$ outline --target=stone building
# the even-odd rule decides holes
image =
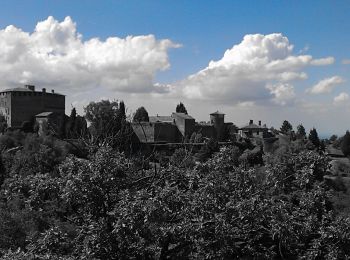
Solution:
[[[240,137],[246,138],[250,138],[257,137],[264,138],[266,134],[268,131],[267,127],[264,124],[262,127],[261,122],[260,120],[258,123],[258,125],[253,122],[253,120],[250,120],[248,124],[240,128],[238,132]]]
[[[64,132],[65,120],[66,115],[62,113],[52,112],[43,112],[41,113],[36,115],[35,118],[36,123],[38,126],[38,133],[39,135],[46,134],[49,132],[52,134],[58,135],[62,135]]]
[[[45,88],[42,89],[42,91],[36,91],[35,86],[31,85],[26,85],[23,87],[14,88],[10,89],[6,89],[0,92],[0,113],[5,117],[8,127],[15,128],[21,127],[24,122],[32,122],[37,114],[44,112],[53,112],[61,114],[65,114],[65,96],[61,94],[55,93],[53,89],[51,92],[46,92]]]
[[[194,132],[199,133],[206,138],[215,138],[220,141],[223,141],[225,129],[233,123],[224,123],[224,114],[217,111],[211,114],[210,115],[210,122],[206,123],[203,122],[197,123],[194,118],[184,113],[174,113],[170,116],[160,116],[158,115],[149,117],[149,122],[133,122],[132,127],[136,136],[141,143],[176,143],[185,141],[190,139],[191,136]]]

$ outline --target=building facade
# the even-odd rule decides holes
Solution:
[[[65,96],[61,94],[55,93],[53,89],[51,92],[46,92],[46,89],[44,88],[40,91],[35,91],[35,86],[31,85],[26,85],[22,87],[10,89],[6,89],[0,92],[0,113],[5,117],[8,127],[16,128],[21,127],[24,122],[30,122],[34,120],[36,115],[45,112],[53,112],[61,114],[65,114]]]

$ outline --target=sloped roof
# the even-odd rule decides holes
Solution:
[[[158,116],[150,116],[149,118],[149,122],[173,122],[173,117],[169,116],[160,116],[156,115]]]
[[[249,124],[242,127],[240,129],[244,130],[245,129],[249,130],[250,129],[267,129],[266,127],[260,126],[253,123],[251,124]]]
[[[34,116],[37,117],[46,117],[51,115],[55,112],[44,112],[40,113]]]
[[[195,119],[193,117],[187,114],[183,113],[172,113],[178,116],[179,117],[186,119]]]
[[[217,111],[210,114],[211,115],[226,115],[224,113]]]

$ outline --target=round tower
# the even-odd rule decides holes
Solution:
[[[217,139],[220,141],[222,141],[224,132],[224,118],[225,114],[218,111],[215,112],[210,114],[210,121],[211,123],[214,127],[216,134]]]

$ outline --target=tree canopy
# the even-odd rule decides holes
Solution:
[[[183,113],[188,114],[187,110],[183,103],[181,101],[176,107],[176,113]]]
[[[340,147],[345,156],[346,156],[350,155],[350,135],[349,131],[346,131],[346,134],[343,136],[342,141]]]
[[[148,122],[149,120],[149,116],[147,110],[142,106],[138,108],[135,113],[133,119],[134,122]]]
[[[287,134],[293,130],[293,128],[289,121],[285,120],[284,120],[280,129],[281,132],[285,134]]]
[[[303,125],[301,124],[300,123],[297,127],[297,133],[296,133],[298,138],[305,138],[306,136],[306,131]]]
[[[318,136],[317,130],[314,128],[312,128],[309,133],[308,139],[312,142],[312,144],[316,146],[317,147],[321,146],[320,145],[320,140]]]

